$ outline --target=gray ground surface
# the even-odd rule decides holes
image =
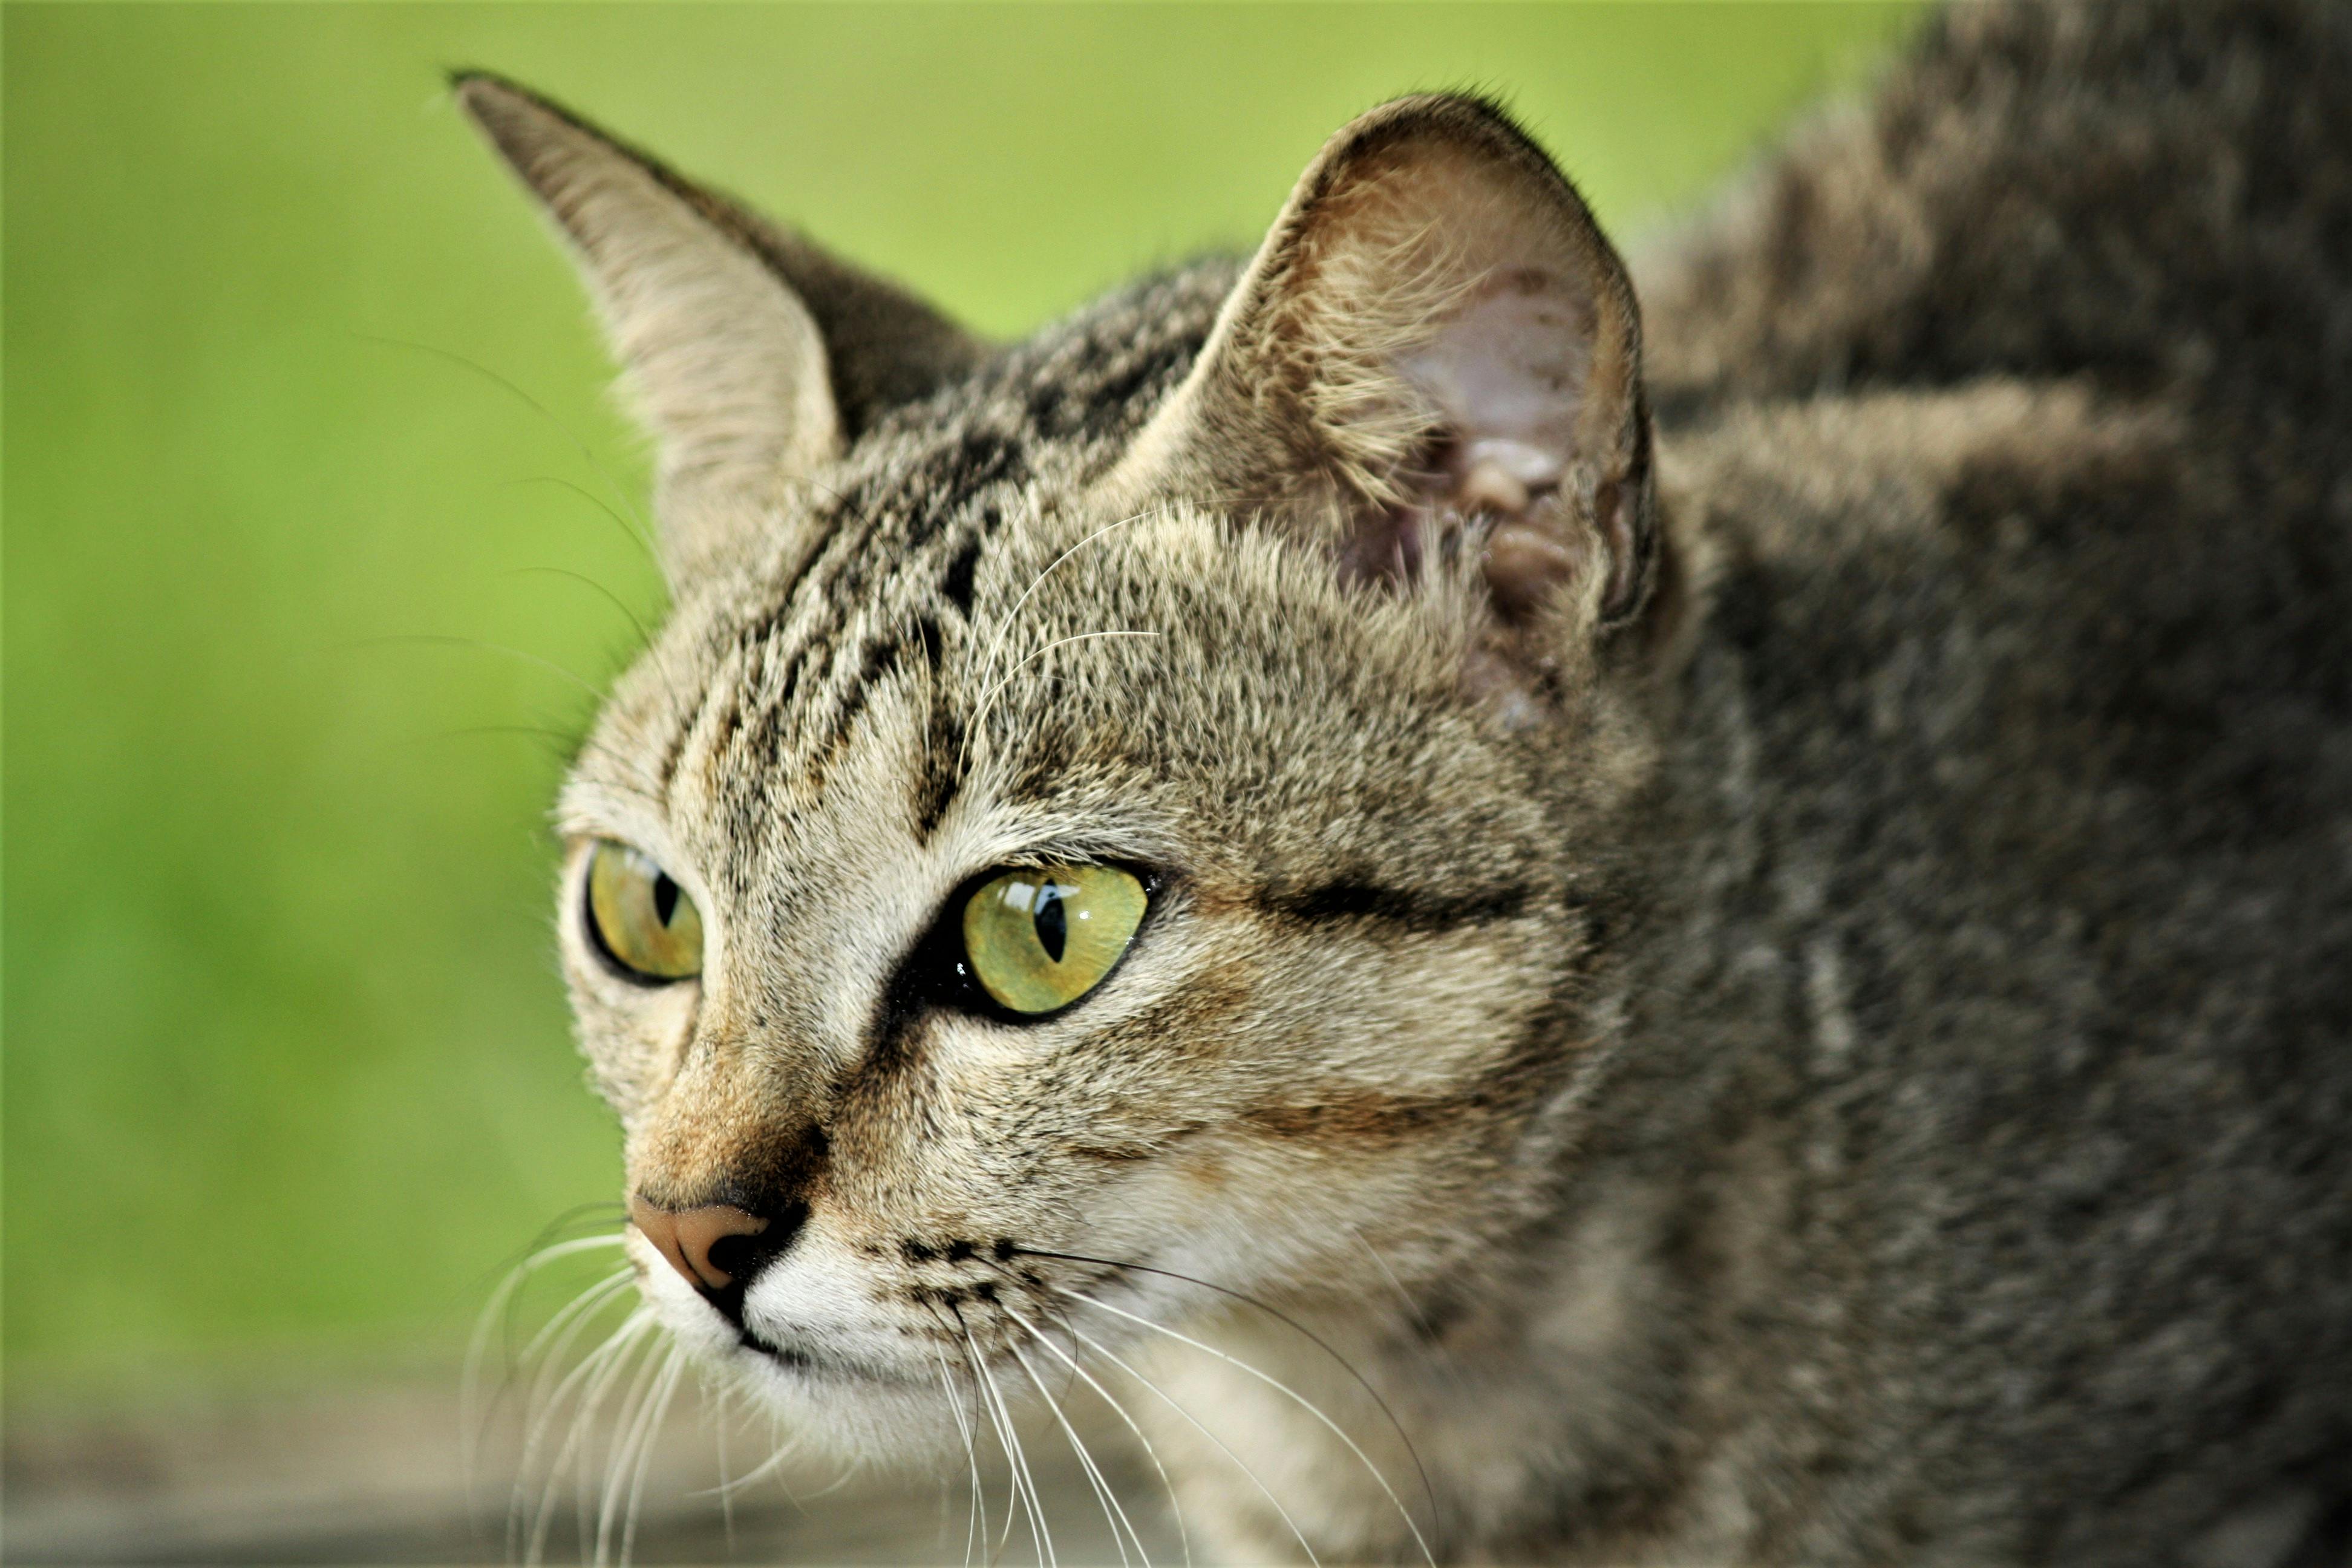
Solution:
[[[469,1466],[455,1374],[404,1389],[185,1404],[147,1415],[12,1412],[5,1437],[0,1556],[11,1563],[499,1563],[511,1560],[505,1519],[520,1451],[514,1422],[497,1428]],[[647,1471],[633,1560],[641,1563],[964,1563],[970,1516],[968,1477],[852,1471],[814,1459],[792,1463],[734,1497],[730,1521],[713,1495],[721,1469],[712,1415],[689,1391],[661,1428]],[[1027,1422],[1019,1433],[1037,1479],[1059,1563],[1119,1563],[1104,1513],[1055,1427]],[[1121,1434],[1079,1423],[1155,1563],[1180,1563],[1184,1558],[1159,1480]],[[1028,1564],[1037,1554],[1022,1515],[999,1552],[1009,1494],[1001,1462],[982,1469],[991,1535],[973,1561]],[[555,1512],[545,1559],[553,1564],[586,1561],[570,1493]],[[766,1455],[765,1435],[737,1430],[728,1468],[739,1477]]]

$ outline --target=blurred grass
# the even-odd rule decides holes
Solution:
[[[616,1138],[578,1081],[545,928],[551,848],[541,827],[561,744],[590,700],[540,659],[602,683],[631,649],[627,617],[577,573],[650,620],[660,583],[599,501],[607,491],[572,432],[637,496],[641,454],[599,395],[607,372],[564,264],[445,100],[440,68],[478,63],[536,84],[1003,334],[1019,331],[1146,264],[1254,240],[1322,137],[1372,101],[1417,86],[1473,85],[1506,95],[1623,235],[1697,195],[1802,103],[1858,76],[1909,14],[1890,5],[1282,6],[7,5],[5,26],[5,1355],[13,1394],[444,1359],[502,1262],[567,1205],[616,1195]],[[446,349],[527,389],[550,416],[463,364],[379,338]]]

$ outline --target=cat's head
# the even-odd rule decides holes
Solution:
[[[1018,345],[982,345],[932,311],[503,81],[465,77],[459,98],[553,217],[587,278],[659,452],[657,510],[675,609],[604,709],[562,794],[562,941],[586,1054],[625,1128],[632,1250],[646,1294],[677,1334],[833,1431],[901,1445],[982,1364],[1015,1385],[1234,1292],[1305,1306],[1473,1280],[1542,1207],[1612,1020],[1608,935],[1622,915],[1613,826],[1646,767],[1639,695],[1663,593],[1634,301],[1621,262],[1549,159],[1491,106],[1449,96],[1391,102],[1342,130],[1310,166],[1257,256],[1147,280]]]

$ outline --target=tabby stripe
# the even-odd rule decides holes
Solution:
[[[1447,894],[1387,886],[1353,879],[1338,879],[1302,889],[1270,890],[1262,900],[1263,907],[1287,919],[1311,923],[1359,921],[1389,925],[1417,933],[1433,933],[1508,920],[1522,914],[1536,897],[1533,889],[1518,884]]]

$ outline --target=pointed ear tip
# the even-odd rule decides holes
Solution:
[[[1501,131],[1518,140],[1530,140],[1524,127],[1498,99],[1481,92],[1448,90],[1412,94],[1388,100],[1360,117],[1350,129],[1361,131],[1382,126],[1454,130]]]
[[[460,108],[478,124],[502,101],[511,101],[518,94],[512,84],[493,73],[469,68],[451,68],[445,72],[445,79],[453,97]]]
[[[467,116],[488,131],[498,120],[509,120],[532,113],[551,114],[558,112],[543,98],[511,79],[492,71],[473,68],[450,68],[445,74],[450,91]]]
[[[1471,152],[1475,156],[1564,178],[1550,153],[1497,98],[1471,91],[1441,91],[1403,96],[1378,105],[1340,129],[1327,145],[1325,157],[1355,158],[1382,148],[1431,148],[1449,146]]]
[[[445,82],[451,92],[462,101],[516,90],[514,84],[494,72],[474,67],[447,67],[443,71]]]

